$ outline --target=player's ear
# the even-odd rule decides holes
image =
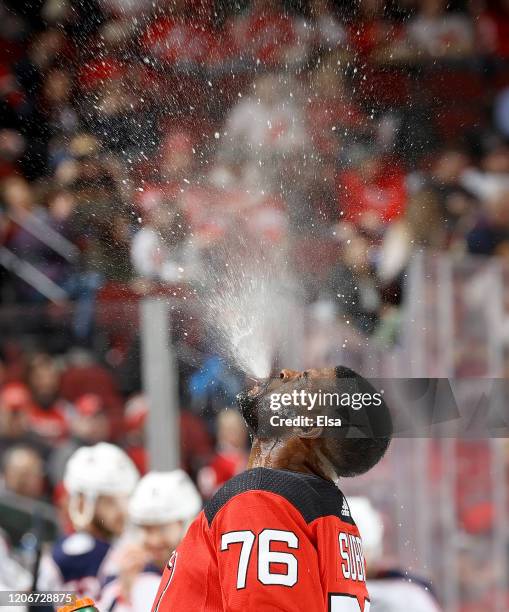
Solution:
[[[315,439],[321,437],[323,431],[323,427],[296,427],[294,430],[296,435],[300,438],[311,439]]]

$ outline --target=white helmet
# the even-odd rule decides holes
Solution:
[[[347,500],[352,516],[358,528],[362,540],[363,550],[368,562],[375,562],[382,557],[383,549],[383,541],[384,527],[381,515],[374,507],[371,502],[367,497],[353,497]]]
[[[132,522],[137,525],[150,525],[163,524],[175,521],[183,521],[186,526],[192,521],[199,512],[202,506],[202,501],[197,489],[188,475],[181,468],[170,472],[150,472],[141,479],[129,503],[129,515]]]
[[[93,446],[87,447],[81,447],[73,453],[66,465],[63,482],[70,497],[69,504],[69,516],[77,528],[83,528],[93,519],[95,500],[100,495],[108,495],[112,496],[123,495],[131,495],[139,478],[139,474],[134,464],[124,451],[112,444],[102,442]],[[82,510],[78,509],[78,498],[80,494],[86,499]]]

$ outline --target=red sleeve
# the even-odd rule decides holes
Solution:
[[[321,583],[317,551],[306,523],[296,508],[284,498],[274,493],[263,491],[248,491],[232,498],[217,514],[212,524],[210,536],[216,552],[224,612],[244,612],[248,610],[287,611],[303,610],[317,612],[325,610],[325,597]]]

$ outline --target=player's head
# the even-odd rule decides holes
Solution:
[[[201,509],[202,501],[195,486],[187,474],[182,470],[178,469],[171,472],[151,472],[144,476],[139,482],[129,503],[129,519],[139,530],[142,544],[152,562],[158,566],[163,567],[167,560],[171,551],[175,549],[184,535],[189,525]]]
[[[64,486],[69,495],[69,515],[75,529],[94,531],[107,538],[120,535],[123,531],[127,514],[127,504],[139,478],[138,471],[126,453],[116,446],[102,442],[93,446],[80,448],[69,458],[64,475]]]
[[[385,454],[392,436],[392,423],[389,410],[380,393],[364,378],[349,368],[338,366],[334,368],[312,369],[301,372],[283,369],[277,377],[269,379],[265,384],[255,386],[251,391],[238,395],[239,407],[253,436],[259,439],[276,440],[280,446],[287,446],[289,451],[296,449],[296,441],[306,451],[307,459],[314,458],[318,463],[327,464],[326,472],[337,477],[359,475],[371,469]],[[293,425],[282,428],[268,426],[275,414],[287,418],[324,414],[341,420],[341,427],[324,427]],[[288,397],[295,393],[315,396],[319,400],[311,412],[308,404],[304,408],[295,402],[275,404],[274,397]],[[340,405],[326,406],[320,400],[332,398]],[[354,404],[362,398],[363,404]],[[366,401],[369,396],[375,401]]]

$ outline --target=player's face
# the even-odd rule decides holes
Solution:
[[[312,390],[316,382],[336,378],[336,373],[335,368],[323,368],[319,369],[310,369],[302,371],[283,369],[279,372],[279,375],[268,379],[265,383],[260,383],[256,385],[250,390],[237,396],[239,408],[251,431],[256,431],[258,427],[259,414],[260,408],[264,404],[264,400],[274,393],[291,393],[294,389],[299,390],[301,389]]]
[[[161,568],[165,565],[172,551],[178,546],[183,535],[183,523],[179,520],[161,525],[154,525],[140,526],[141,541],[142,545],[148,554],[152,563]]]
[[[119,536],[123,533],[126,521],[126,509],[128,504],[128,500],[127,496],[111,496],[103,495],[98,497],[96,504],[94,522],[97,527],[102,530],[106,535]]]

